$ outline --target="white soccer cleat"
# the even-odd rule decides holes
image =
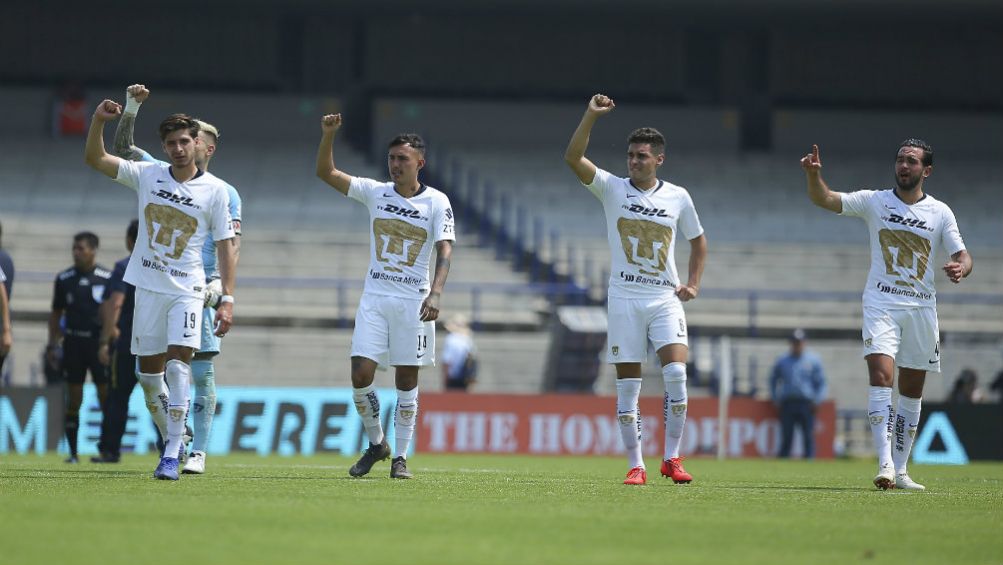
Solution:
[[[873,480],[873,484],[880,490],[887,490],[895,487],[896,479],[893,469],[889,467],[880,467],[878,473]]]
[[[906,473],[896,474],[895,481],[895,488],[899,489],[915,491],[925,491],[925,486],[915,482]]]
[[[188,459],[183,468],[182,473],[187,474],[204,474],[205,470],[205,452],[201,451],[192,451]]]

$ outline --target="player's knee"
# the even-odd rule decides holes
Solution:
[[[663,366],[663,378],[666,383],[673,382],[685,382],[687,378],[686,373],[686,367],[685,363],[677,362],[673,362]]]

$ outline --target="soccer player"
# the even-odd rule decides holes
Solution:
[[[202,313],[202,326],[201,349],[195,353],[191,366],[195,389],[195,396],[192,403],[194,426],[192,452],[181,472],[189,474],[203,474],[205,470],[206,451],[216,405],[214,357],[221,352],[221,339],[213,333],[213,323],[215,312],[215,304],[207,304]],[[159,161],[142,149],[134,145],[133,138],[135,122],[140,106],[150,96],[150,92],[143,84],[134,84],[127,88],[127,104],[116,130],[114,144],[115,152],[119,157],[135,161]],[[197,120],[200,126],[198,137],[200,142],[195,150],[195,164],[201,170],[206,171],[218,145],[220,136],[216,127],[204,121]],[[233,251],[235,266],[239,258],[241,235],[241,217],[242,201],[236,189],[224,181],[229,199],[229,210],[234,228]],[[208,238],[202,249],[202,257],[207,283],[220,278],[217,262],[216,242]]]
[[[130,257],[126,257],[117,261],[104,291],[100,312],[102,325],[98,349],[98,360],[110,369],[110,386],[107,400],[104,406],[100,438],[98,443],[99,455],[91,457],[91,463],[119,463],[121,456],[121,444],[127,423],[129,399],[136,384],[136,356],[130,353],[135,299],[135,287],[125,282],[124,277]],[[126,246],[131,256],[138,234],[138,219],[133,219],[128,226],[126,233]],[[154,405],[160,404],[158,398]]]
[[[185,114],[173,114],[162,121],[159,128],[163,148],[171,163],[134,162],[111,155],[104,150],[103,132],[105,123],[122,113],[121,105],[105,99],[97,106],[88,133],[85,154],[86,163],[96,170],[137,191],[140,223],[137,243],[123,279],[136,287],[132,352],[139,357],[139,380],[144,388],[167,384],[167,440],[164,453],[154,473],[154,478],[176,480],[189,399],[192,354],[201,347],[201,320],[206,285],[201,250],[207,238],[217,241],[223,294],[215,319],[215,335],[224,336],[232,325],[235,276],[234,229],[228,209],[229,199],[224,182],[196,166],[195,157],[200,142],[198,122]]]
[[[64,421],[64,431],[70,454],[67,463],[77,463],[79,412],[82,402],[83,386],[88,370],[97,389],[99,403],[103,412],[108,394],[108,367],[98,359],[98,346],[102,326],[99,310],[111,272],[95,262],[100,239],[92,232],[82,232],[74,235],[72,251],[74,265],[58,274],[54,282],[53,298],[48,325],[47,363],[54,367],[59,365],[62,378],[66,383],[66,407]],[[60,365],[59,356],[62,351]]]
[[[611,274],[609,284],[607,361],[615,366],[617,377],[617,412],[621,436],[627,452],[629,470],[624,485],[642,485],[646,483],[646,470],[641,451],[641,422],[638,405],[641,382],[641,363],[646,357],[648,341],[655,348],[661,364],[664,386],[664,410],[665,439],[661,473],[676,483],[690,483],[693,477],[683,468],[679,450],[687,412],[686,366],[688,351],[687,326],[682,304],[697,297],[707,251],[706,238],[689,193],[683,188],[659,179],[656,172],[664,162],[665,139],[656,129],[644,127],[633,131],[628,138],[627,159],[629,177],[619,178],[595,166],[585,155],[591,131],[597,119],[613,111],[615,104],[608,96],[597,94],[590,99],[587,109],[566,150],[565,160],[583,185],[602,202],[606,217],[611,260]],[[674,248],[679,235],[690,242],[688,281],[682,285],[675,265]]]
[[[434,366],[435,336],[434,321],[438,318],[440,299],[449,271],[454,236],[454,218],[447,195],[418,181],[418,173],[425,164],[425,144],[417,134],[402,134],[391,140],[388,149],[388,167],[392,182],[384,182],[351,176],[336,168],[333,156],[333,140],[342,123],[342,115],[325,115],[321,120],[322,136],[317,155],[316,175],[343,194],[367,206],[371,220],[371,258],[363,294],[356,314],[351,356],[351,373],[354,401],[371,444],[348,474],[357,477],[366,475],[375,463],[389,457],[391,452],[381,424],[379,403],[373,383],[378,365],[394,365],[397,400],[395,415],[395,442],[390,478],[405,479],[413,477],[406,467],[406,456],[414,431],[417,413],[418,373],[421,366]],[[429,286],[429,261],[433,244],[437,255],[433,279]]]
[[[869,375],[868,416],[878,458],[879,471],[872,482],[880,489],[896,488],[920,491],[926,488],[911,479],[907,472],[907,464],[919,421],[923,388],[927,371],[940,372],[939,332],[933,269],[928,267],[936,264],[938,248],[942,248],[950,258],[942,267],[951,282],[958,283],[972,272],[973,259],[966,250],[953,212],[947,205],[924,193],[923,184],[933,171],[933,150],[924,140],[908,139],[900,143],[895,162],[895,188],[885,190],[862,190],[848,193],[832,192],[820,175],[822,166],[817,145],[800,161],[807,178],[808,197],[815,205],[838,214],[863,218],[870,235],[871,263],[863,298],[863,352]],[[891,399],[895,365],[899,368],[899,397],[897,407],[893,412]]]
[[[8,294],[5,283],[8,279],[1,265],[0,268],[0,371],[2,371],[4,362],[13,344]]]

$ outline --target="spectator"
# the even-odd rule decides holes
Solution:
[[[11,325],[11,308],[10,304],[15,270],[12,258],[2,247],[2,224],[0,224],[0,282],[4,288],[0,292],[3,302],[0,306],[1,320],[4,326],[0,330],[0,379],[0,386],[8,386],[10,382],[10,371],[5,369],[5,361],[9,353],[12,342]]]
[[[813,353],[805,350],[805,332],[797,328],[790,337],[790,352],[780,357],[774,366],[770,381],[771,398],[779,410],[782,433],[782,441],[778,457],[789,458],[795,425],[800,427],[804,443],[804,457],[810,459],[815,455],[814,436],[815,414],[818,406],[826,396],[827,390],[826,378],[819,358]]]
[[[472,332],[466,319],[462,314],[456,314],[444,323],[444,328],[449,332],[444,342],[442,353],[443,371],[445,390],[466,391],[475,382],[477,369],[476,352],[472,337]]]
[[[974,404],[982,401],[982,396],[977,387],[978,383],[978,377],[974,370],[970,368],[964,368],[955,380],[949,399],[949,402],[953,404]]]

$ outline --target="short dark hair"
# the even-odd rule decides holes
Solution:
[[[76,234],[73,239],[74,243],[83,241],[91,248],[96,250],[99,246],[99,239],[97,235],[92,232],[84,231]]]
[[[127,228],[127,238],[131,241],[135,242],[138,238],[138,226],[139,224],[138,219],[133,219],[130,223]]]
[[[424,156],[425,152],[426,146],[421,136],[415,133],[402,133],[393,138],[388,145],[388,149],[403,145],[409,145]]]
[[[648,127],[643,127],[635,130],[628,136],[628,145],[633,144],[647,144],[651,145],[654,154],[659,154],[664,153],[665,144],[665,138],[658,130]]]
[[[172,114],[163,120],[159,126],[158,130],[161,141],[164,141],[169,134],[181,130],[186,130],[193,139],[196,138],[200,130],[200,126],[197,120],[185,114]]]
[[[933,166],[933,149],[928,143],[923,140],[915,138],[910,138],[903,141],[900,145],[899,150],[903,147],[913,147],[922,149],[925,152],[921,161],[924,166]]]

